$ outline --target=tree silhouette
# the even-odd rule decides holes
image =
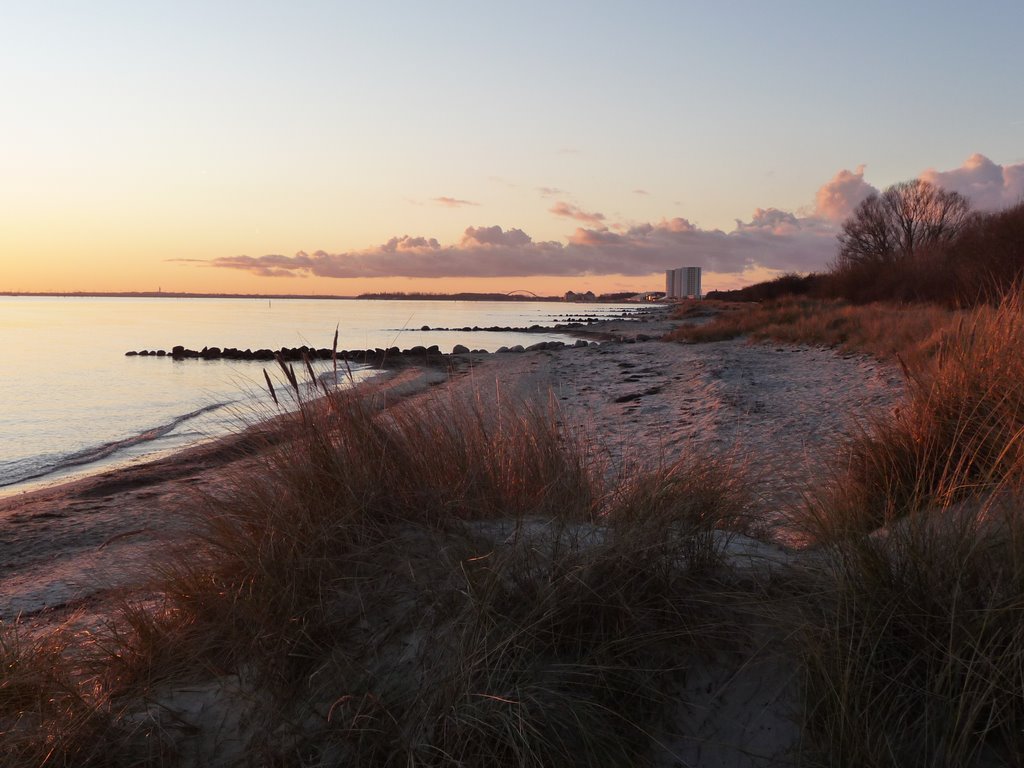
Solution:
[[[861,266],[896,264],[917,254],[952,243],[971,222],[973,218],[969,202],[960,193],[944,190],[926,181],[916,179],[892,185],[880,194],[876,193],[863,200],[844,223],[838,237],[840,246],[837,261],[838,268]]]

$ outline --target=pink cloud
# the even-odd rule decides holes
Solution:
[[[995,163],[981,153],[974,153],[958,168],[944,172],[929,169],[923,172],[919,177],[945,189],[958,192],[966,196],[977,209],[984,211],[994,211],[1014,205],[1024,199],[1024,163],[1004,166]]]
[[[515,228],[505,231],[499,226],[489,227],[468,227],[465,231],[461,243],[462,247],[483,246],[495,246],[518,247],[527,246],[532,243],[531,238],[521,230]]]
[[[778,235],[787,235],[798,231],[802,225],[794,214],[774,208],[762,209],[757,207],[750,222],[744,222],[738,219],[736,221],[736,231],[741,232],[748,232],[753,231],[766,232]]]
[[[841,223],[849,217],[860,202],[878,190],[863,180],[865,165],[860,165],[852,172],[846,169],[841,170],[827,183],[818,190],[815,203],[815,215],[825,220],[837,223]]]
[[[468,206],[477,206],[478,203],[466,200],[458,199],[446,196],[432,198],[432,201],[442,206],[454,208]]]
[[[570,218],[593,225],[598,225],[606,219],[602,213],[589,213],[584,211],[573,205],[563,201],[558,201],[548,211],[559,216]]]

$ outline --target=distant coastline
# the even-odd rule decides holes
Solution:
[[[85,298],[201,298],[236,299],[355,299],[355,296],[333,295],[318,294],[314,295],[286,294],[247,294],[213,293],[169,292],[158,291],[128,292],[90,292],[84,291],[52,292],[0,291],[0,296],[7,297],[36,297]]]
[[[55,292],[0,291],[0,297],[48,297],[71,298],[161,298],[178,299],[183,298],[296,300],[356,300],[455,301],[497,301],[566,302],[564,296],[542,296],[515,292],[511,294],[497,293],[406,293],[402,292],[372,293],[356,295],[304,294],[249,294],[146,291],[136,292],[89,292],[85,291]],[[611,294],[596,297],[595,303],[617,303],[623,301],[627,294]]]

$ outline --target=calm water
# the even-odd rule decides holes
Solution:
[[[436,327],[553,325],[567,312],[617,316],[630,308],[523,302],[443,302],[323,300],[66,298],[0,297],[0,495],[20,492],[39,485],[165,453],[234,430],[257,399],[263,399],[263,362],[174,360],[164,358],[123,356],[127,350],[166,349],[178,344],[195,349],[210,346],[246,348],[330,347],[336,326],[339,330],[339,348],[407,347],[437,344],[445,352],[457,343],[493,351],[500,346],[563,338],[557,335],[416,331],[424,325]],[[356,368],[358,378],[373,374]]]

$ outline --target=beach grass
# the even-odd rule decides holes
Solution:
[[[650,762],[653,728],[679,707],[673,693],[692,665],[743,645],[742,592],[723,565],[724,530],[745,520],[751,496],[738,467],[692,455],[646,470],[607,466],[592,442],[565,432],[552,405],[505,404],[496,410],[432,400],[427,406],[381,410],[348,393],[298,403],[296,439],[276,443],[190,512],[194,534],[157,566],[158,575],[136,599],[128,599],[91,650],[105,657],[81,701],[103,715],[103,739],[119,745],[96,756],[85,747],[99,737],[81,719],[35,714],[36,732],[58,727],[76,765],[151,764],[154,756],[187,764],[216,748],[220,760],[376,765],[618,765]],[[24,723],[28,704],[15,674],[0,689],[13,691],[7,715]],[[47,764],[49,737],[40,736],[19,759]],[[55,671],[75,669],[75,654],[55,651],[48,663]],[[14,671],[36,657],[16,648]],[[25,677],[51,689],[36,665]]]
[[[996,306],[980,306],[958,320],[954,331],[943,328],[932,351],[902,364],[908,391],[906,403],[893,414],[871,414],[862,420],[862,427],[834,460],[832,479],[799,514],[818,540],[829,540],[854,532],[867,533],[908,515],[930,510],[943,510],[967,500],[984,500],[998,493],[1018,493],[1024,480],[1024,391],[1019,384],[1024,378],[1024,299],[1013,293]]]
[[[964,506],[941,515],[916,516],[871,537],[849,538],[830,547],[808,588],[810,598],[799,603],[804,615],[794,636],[805,688],[803,711],[808,764],[875,766],[1018,766],[1024,759],[1024,708],[1020,694],[1024,681],[1024,634],[1020,631],[1024,600],[1024,532],[1021,528],[1018,499],[1003,507]]]
[[[948,335],[954,334],[964,314],[929,304],[902,305],[891,303],[857,305],[842,301],[803,297],[790,297],[759,303],[722,302],[709,301],[705,312],[713,312],[711,319],[705,324],[683,325],[663,337],[666,341],[705,343],[727,340],[745,336],[752,340],[829,347],[852,353],[861,353],[892,362],[898,354],[905,362],[930,358]]]
[[[794,625],[792,652],[803,679],[801,760],[808,765],[918,766],[1017,765],[1024,761],[1024,717],[1020,696],[1024,655],[1024,531],[1021,527],[1024,351],[1024,301],[1016,288],[997,303],[955,313],[932,306],[852,305],[795,298],[737,309],[734,304],[707,325],[681,329],[674,338],[698,342],[745,336],[755,339],[826,345],[896,360],[903,370],[908,397],[895,413],[862,414],[860,430],[835,455],[829,481],[810,490],[805,504],[795,509],[793,523],[817,545],[805,571],[788,585],[789,595],[773,608]]]

